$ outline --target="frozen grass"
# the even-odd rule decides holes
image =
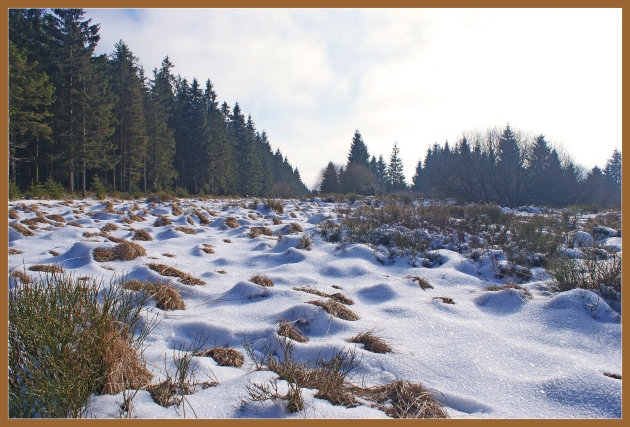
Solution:
[[[238,228],[239,226],[238,222],[237,222],[236,218],[232,217],[228,217],[227,219],[226,217],[225,224],[230,228]]]
[[[420,286],[422,290],[431,289],[433,289],[433,287],[426,279],[416,276],[406,276],[406,278],[408,278],[415,282]]]
[[[152,375],[146,370],[137,353],[148,330],[146,324],[141,321],[141,311],[147,301],[144,294],[127,294],[119,284],[113,282],[107,288],[93,281],[79,281],[66,274],[55,274],[35,280],[31,285],[17,283],[9,292],[9,417],[79,417],[82,413],[91,394],[118,393],[124,388],[143,388]]]
[[[296,327],[294,323],[287,321],[283,319],[280,319],[279,324],[279,328],[277,332],[279,336],[283,336],[302,343],[307,342],[308,338],[304,336],[302,332]]]
[[[503,285],[500,286],[494,285],[487,287],[486,286],[486,290],[491,291],[499,291],[507,289],[514,289],[522,291],[524,296],[529,299],[532,299],[532,294],[524,287],[520,285],[513,282],[508,282]]]
[[[33,236],[36,234],[35,233],[26,227],[18,223],[9,223],[9,226],[13,228],[22,234],[26,236]]]
[[[145,230],[141,229],[136,229],[138,230],[134,230],[134,235],[131,240],[144,241],[152,241],[153,239],[149,233]]]
[[[335,317],[345,320],[354,321],[359,319],[359,316],[354,313],[354,312],[338,302],[332,299],[330,299],[325,301],[319,300],[308,301],[308,303],[318,306],[322,308],[328,313]]]
[[[206,357],[210,357],[214,359],[219,366],[228,366],[240,368],[244,361],[244,357],[242,353],[237,350],[231,348],[219,347],[214,347],[208,350],[199,352],[194,354],[195,356]]]
[[[161,275],[169,277],[175,277],[179,278],[181,283],[188,285],[205,285],[204,281],[193,276],[187,273],[181,271],[169,266],[155,263],[147,264],[149,268],[157,272]]]
[[[146,250],[141,246],[135,243],[126,241],[123,241],[111,249],[105,248],[95,248],[92,253],[95,261],[100,262],[106,262],[118,260],[125,261],[129,261],[141,256],[146,255]]]
[[[371,331],[367,331],[358,334],[350,339],[349,342],[363,344],[363,348],[368,351],[376,353],[390,353],[392,350],[390,346],[381,338],[375,335]]]
[[[172,221],[168,218],[165,216],[159,216],[156,220],[153,225],[155,227],[161,227],[172,224]]]
[[[256,275],[252,277],[251,276],[250,281],[261,286],[270,287],[274,285],[273,281],[266,276],[262,275]]]
[[[260,236],[261,235],[269,236],[273,236],[273,231],[267,227],[261,226],[252,226],[248,234],[250,238],[255,238]]]
[[[29,267],[28,270],[33,271],[39,272],[54,273],[61,273],[65,270],[59,266],[52,264],[37,264],[39,265],[34,265]]]
[[[195,235],[198,233],[192,228],[183,226],[182,226],[175,227],[175,230],[178,231],[185,233],[186,234]]]

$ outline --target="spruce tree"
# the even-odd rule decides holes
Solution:
[[[332,162],[329,162],[325,169],[322,172],[322,177],[318,187],[320,193],[339,193],[339,180],[337,168],[335,166]]]
[[[396,142],[393,147],[392,152],[386,174],[387,178],[387,186],[389,192],[396,192],[407,189],[407,186],[403,172],[403,166],[402,161],[399,155],[399,149]]]

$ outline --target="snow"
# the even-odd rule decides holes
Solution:
[[[519,289],[486,290],[487,286],[503,284],[492,272],[488,257],[475,262],[450,249],[437,250],[443,261],[430,267],[412,266],[409,256],[378,262],[379,251],[363,243],[341,247],[323,240],[317,233],[317,225],[335,213],[336,204],[317,199],[285,201],[283,214],[264,211],[261,203],[256,211],[248,210],[249,200],[182,200],[183,215],[173,216],[167,203],[152,208],[144,201],[114,201],[114,210],[128,212],[136,202],[140,209],[150,209],[144,221],[125,225],[119,221],[127,215],[102,213],[105,203],[90,199],[65,206],[56,201],[19,201],[8,205],[37,203],[44,214],[57,214],[84,227],[38,225],[36,236],[26,237],[9,227],[9,246],[24,253],[9,256],[9,271],[37,264],[56,263],[77,276],[88,275],[108,280],[121,277],[168,282],[181,291],[187,308],[182,311],[163,311],[150,304],[145,315],[161,320],[146,340],[145,360],[156,384],[166,378],[166,369],[173,369],[173,351],[189,345],[201,333],[209,338],[205,347],[227,346],[245,353],[245,362],[241,368],[219,366],[212,358],[193,357],[197,381],[218,381],[218,386],[201,389],[187,396],[183,405],[165,408],[155,403],[147,391],[138,391],[133,401],[133,417],[144,418],[387,418],[383,411],[364,405],[349,409],[314,397],[316,390],[302,389],[306,409],[291,415],[283,402],[246,403],[247,386],[278,378],[274,372],[256,370],[243,345],[246,339],[258,355],[267,345],[277,350],[278,319],[293,320],[310,341],[296,344],[294,358],[306,361],[329,357],[342,349],[355,349],[361,362],[348,379],[355,384],[370,386],[401,379],[423,384],[442,402],[450,418],[621,418],[622,381],[605,376],[604,372],[622,374],[620,314],[593,292],[578,289],[554,295],[546,288],[544,270],[532,269],[535,279],[522,285],[533,295],[529,299]],[[83,237],[83,232],[97,232],[109,222],[120,226],[109,235],[130,240],[134,229],[146,229],[153,241],[137,241],[148,253],[131,261],[95,262],[91,252],[98,247],[113,247],[113,243],[101,236]],[[348,307],[360,317],[355,322],[336,318],[308,302],[321,297],[292,289],[306,285],[324,293],[341,293],[355,302]],[[87,410],[87,417],[118,418],[124,394],[113,395],[91,396]],[[392,346],[394,352],[376,355],[347,340],[364,331],[373,331]],[[202,279],[207,285],[188,286],[147,268],[147,263],[163,263]],[[278,233],[293,221],[299,223],[305,232],[286,235],[278,242],[275,236],[248,237],[249,226],[265,226]],[[251,276],[265,274],[275,285],[267,288],[250,282]],[[312,237],[311,251],[295,248],[303,233]],[[166,215],[174,224],[154,228],[155,214]],[[425,278],[434,288],[423,290],[407,276]],[[181,224],[196,229],[197,235],[184,234],[173,229]],[[211,222],[204,226],[191,211],[198,208]],[[604,244],[621,248],[621,237],[608,237]],[[224,222],[229,215],[236,218],[240,226],[232,230]],[[211,243],[214,254],[202,252],[202,245]],[[456,304],[447,304],[433,297],[451,297]],[[36,216],[18,209],[20,220]],[[287,392],[287,381],[278,381],[280,392]],[[565,253],[580,256],[580,250],[565,248]],[[74,214],[73,209],[83,204],[85,213]],[[262,214],[254,219],[247,216],[252,212]],[[273,217],[283,222],[274,226]],[[185,222],[189,216],[195,225]]]

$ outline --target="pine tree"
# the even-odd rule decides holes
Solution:
[[[615,148],[611,157],[607,162],[604,172],[607,181],[617,190],[621,190],[622,178],[622,156],[620,151],[616,148]]]
[[[359,131],[356,130],[351,144],[350,151],[348,155],[347,164],[354,163],[365,166],[369,168],[369,154],[366,146]]]
[[[522,197],[522,187],[524,183],[524,168],[523,170],[524,159],[516,136],[508,124],[499,140],[498,151],[498,155],[497,172],[495,184],[499,195],[499,202],[511,206],[521,203]]]
[[[17,176],[16,163],[25,160],[19,153],[29,146],[33,146],[29,151],[34,152],[35,175],[38,176],[38,162],[39,142],[50,139],[52,131],[47,123],[47,119],[50,115],[48,108],[52,103],[52,97],[54,89],[46,73],[37,70],[37,63],[27,63],[25,50],[19,50],[13,43],[9,41],[9,158],[12,183],[16,183]]]
[[[390,157],[390,162],[387,168],[386,177],[387,175],[387,185],[389,192],[396,192],[407,189],[407,186],[403,172],[403,166],[402,161],[399,155],[399,149],[396,142],[393,147],[392,153]]]
[[[415,173],[412,179],[412,186],[411,188],[413,192],[419,193],[423,191],[424,190],[423,185],[423,172],[422,159],[419,159],[415,170]]]
[[[121,39],[116,45],[110,61],[110,72],[113,91],[116,97],[116,102],[113,109],[116,121],[114,140],[117,146],[119,161],[119,189],[129,191],[137,190],[142,181],[144,188],[146,184],[145,170],[146,166],[146,126],[144,118],[143,101],[143,82],[141,78],[141,72],[138,60]],[[114,173],[114,190],[116,177]]]
[[[320,182],[318,186],[320,193],[339,193],[339,180],[337,168],[335,166],[332,162],[329,162],[325,169],[322,172],[322,177]]]

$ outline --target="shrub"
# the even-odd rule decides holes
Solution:
[[[22,195],[20,191],[18,186],[12,181],[10,181],[8,186],[9,200],[12,200],[19,199]]]
[[[100,180],[99,176],[95,176],[92,180],[90,187],[91,191],[96,194],[96,196],[100,199],[104,199],[106,196],[106,189],[105,187]]]
[[[310,250],[312,245],[312,241],[311,237],[307,234],[305,232],[300,238],[297,245],[296,246],[297,249]]]
[[[152,376],[144,367],[137,354],[148,331],[149,325],[142,321],[141,311],[146,302],[146,295],[127,293],[113,281],[107,288],[93,281],[80,281],[67,274],[55,274],[39,279],[29,285],[18,284],[9,291],[9,417],[77,417],[81,415],[90,396],[95,393],[118,393],[124,388],[143,388]]]

